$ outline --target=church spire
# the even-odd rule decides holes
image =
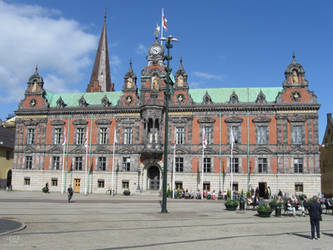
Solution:
[[[107,41],[106,22],[106,13],[104,16],[104,23],[95,59],[94,65],[89,83],[86,91],[89,92],[97,92],[114,91],[113,86],[111,83],[110,67],[108,49]]]

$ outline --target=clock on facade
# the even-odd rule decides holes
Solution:
[[[177,97],[177,99],[179,103],[183,103],[185,100],[185,98],[183,94],[179,94]]]
[[[296,91],[291,94],[291,98],[295,101],[299,101],[300,97],[301,99],[301,94],[298,92]]]
[[[37,103],[38,102],[34,99],[33,98],[30,102],[30,104],[33,108]]]
[[[132,100],[132,96],[127,96],[125,99],[126,103],[128,104],[132,103],[133,99]]]
[[[152,46],[150,50],[151,54],[155,55],[159,54],[162,50],[162,48],[161,47],[157,45],[158,46]]]

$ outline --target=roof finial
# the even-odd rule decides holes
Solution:
[[[36,64],[35,69],[35,74],[38,74],[38,64]]]
[[[182,57],[181,56],[180,61],[181,66],[183,61]]]
[[[132,65],[132,59],[130,57],[130,64],[129,62],[130,65],[129,72],[133,72]]]
[[[294,61],[296,56],[295,55],[295,51],[293,49],[293,52],[292,57]]]
[[[106,22],[107,14],[107,8],[105,7],[104,20],[104,22]]]

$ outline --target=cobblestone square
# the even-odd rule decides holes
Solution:
[[[310,240],[310,228],[309,217],[298,216],[294,217],[285,215],[279,217],[261,218],[257,216],[255,211],[249,210],[243,212],[238,210],[234,212],[225,210],[223,202],[219,201],[168,200],[168,214],[160,214],[160,197],[140,196],[132,196],[128,197],[120,196],[112,197],[105,195],[74,195],[73,203],[68,204],[65,196],[58,193],[44,194],[36,192],[0,192],[0,218],[14,219],[25,224],[26,228],[20,231],[0,236],[0,249],[260,249],[332,249],[333,235],[333,217],[331,213],[323,215],[323,220],[321,224],[321,239],[317,241]]]

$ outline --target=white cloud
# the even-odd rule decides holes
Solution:
[[[146,55],[148,50],[143,44],[139,44],[136,50],[136,53],[140,55]]]
[[[199,88],[200,87],[200,83],[198,82],[191,82],[189,84],[191,89],[192,88]]]
[[[1,36],[0,43],[0,86],[3,90],[0,94],[0,102],[9,102],[18,101],[23,98],[23,94],[29,76],[33,74],[35,65],[38,64],[46,86],[52,88],[58,92],[64,90],[69,91],[71,84],[79,82],[83,75],[83,71],[90,63],[89,53],[96,50],[97,46],[97,37],[85,32],[78,22],[61,17],[61,12],[57,10],[45,8],[35,5],[11,4],[4,1],[0,0],[0,32]],[[48,81],[61,85],[56,87],[46,81]]]
[[[193,74],[194,76],[208,80],[214,80],[221,81],[225,80],[225,76],[224,75],[220,75],[212,74],[201,72],[194,72]]]

